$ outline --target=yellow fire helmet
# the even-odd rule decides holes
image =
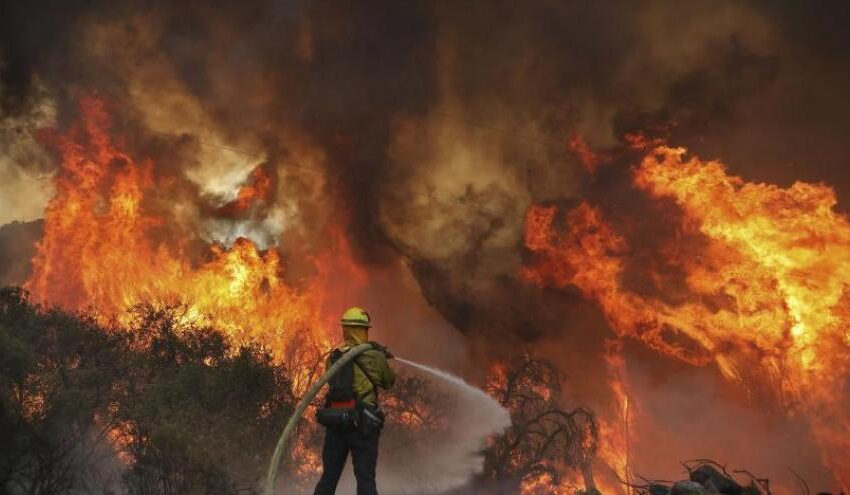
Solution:
[[[344,326],[354,326],[370,328],[371,326],[371,319],[368,313],[363,309],[359,307],[352,307],[345,311],[342,316],[340,323]]]

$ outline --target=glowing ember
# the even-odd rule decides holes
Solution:
[[[579,489],[580,485],[569,482],[559,482],[554,479],[551,474],[544,472],[526,477],[520,484],[521,495],[566,495],[576,493]]]
[[[567,143],[567,147],[579,160],[582,166],[587,172],[592,173],[604,162],[604,158],[591,149],[581,135],[575,132],[570,134]]]
[[[749,182],[727,174],[722,163],[685,157],[685,149],[655,146],[635,171],[635,184],[656,199],[672,198],[684,213],[677,231],[693,240],[686,252],[678,241],[665,247],[659,257],[684,273],[685,293],[650,296],[626,289],[621,282],[628,245],[603,219],[600,211],[584,203],[566,214],[564,232],[555,231],[556,208],[532,207],[527,214],[525,245],[536,254],[536,263],[522,272],[527,279],[541,286],[556,287],[574,285],[601,307],[612,329],[620,335],[638,338],[657,350],[697,366],[714,362],[728,379],[747,380],[757,375],[775,383],[789,411],[806,413],[826,462],[847,489],[850,485],[850,413],[847,406],[846,379],[850,370],[850,292],[845,285],[850,278],[850,221],[834,211],[835,195],[829,187],[798,182],[787,188]]]

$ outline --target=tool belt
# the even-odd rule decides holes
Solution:
[[[382,430],[385,420],[385,414],[377,407],[369,405],[359,405],[361,406],[343,407],[338,407],[330,406],[317,410],[316,417],[318,423],[328,428],[343,430],[352,430],[359,429],[364,436],[368,436],[377,431]]]
[[[339,429],[353,429],[357,427],[359,423],[358,419],[359,413],[352,399],[350,407],[336,407],[332,404],[327,407],[317,410],[316,417],[318,423],[328,428]]]
[[[317,422],[324,427],[341,430],[359,430],[364,436],[368,436],[382,429],[385,421],[385,415],[379,407],[364,403],[361,396],[358,400],[353,399],[342,401],[329,401],[324,408],[318,410],[316,414]],[[376,400],[378,397],[378,388],[368,373],[359,364],[356,359],[352,362],[357,366],[372,385]]]

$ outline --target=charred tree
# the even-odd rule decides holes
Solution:
[[[488,386],[488,392],[511,412],[512,426],[502,435],[496,438],[486,452],[485,468],[482,479],[495,485],[500,492],[516,494],[523,483],[538,481],[554,486],[560,485],[563,470],[574,470],[582,476],[586,492],[596,492],[591,466],[598,442],[598,426],[594,415],[588,408],[565,409],[562,405],[560,374],[553,364],[529,355],[523,355],[500,370]]]

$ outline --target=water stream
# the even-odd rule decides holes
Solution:
[[[503,411],[509,425],[509,413],[494,399],[488,395],[482,390],[469,384],[461,378],[445,371],[412,361],[403,358],[395,357],[396,361],[426,372],[454,385],[464,392],[481,399],[482,404],[489,408]]]
[[[461,378],[445,371],[412,361],[396,357],[395,361],[413,368],[434,378],[433,385],[453,397],[454,405],[447,420],[448,428],[442,437],[418,449],[411,449],[407,464],[409,468],[392,474],[387,469],[383,474],[388,478],[393,478],[402,483],[393,483],[391,479],[386,479],[387,493],[410,494],[440,493],[463,485],[483,469],[483,458],[480,452],[488,437],[502,433],[510,424],[510,415],[508,411],[482,390],[471,385]]]

